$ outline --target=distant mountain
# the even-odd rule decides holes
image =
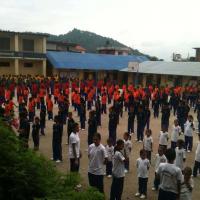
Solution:
[[[80,45],[86,49],[86,51],[92,53],[96,53],[97,51],[95,50],[99,47],[105,46],[122,47],[127,47],[127,46],[111,38],[101,36],[91,32],[78,30],[79,29],[73,29],[73,30],[65,34],[59,35],[50,35],[48,39],[48,40],[59,41],[66,41],[72,43],[76,43]],[[149,59],[153,58],[153,59],[157,60],[157,58],[146,55],[142,53],[136,49],[133,49],[129,47],[131,50],[131,54],[134,55],[144,55],[148,57]]]

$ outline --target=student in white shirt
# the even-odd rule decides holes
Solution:
[[[194,186],[192,176],[191,178],[192,173],[192,169],[190,167],[186,167],[183,172],[183,179],[181,183],[180,198],[180,200],[192,200],[192,191]]]
[[[196,177],[199,170],[199,174],[200,172],[200,134],[197,136],[199,136],[199,140],[196,151],[195,156],[195,162],[193,170],[193,176]]]
[[[180,195],[180,189],[182,177],[182,173],[180,168],[179,168],[174,165],[174,161],[176,157],[176,154],[174,149],[167,149],[165,155],[167,159],[167,163],[164,163],[160,164],[156,172],[156,178],[160,180],[160,187],[159,191],[158,200],[177,200],[177,199]]]
[[[149,161],[146,157],[146,152],[143,148],[141,151],[140,149],[140,158],[137,159],[136,164],[137,168],[138,184],[139,185],[138,192],[134,195],[137,197],[141,196],[140,197],[141,199],[145,199],[147,194],[147,189],[148,175],[148,171],[150,166],[150,162]]]
[[[143,147],[146,152],[147,159],[151,162],[151,153],[153,150],[153,142],[152,133],[151,129],[146,129],[145,135],[143,143]]]
[[[159,142],[159,147],[163,148],[164,154],[167,148],[168,143],[169,135],[166,128],[164,126],[162,131],[160,131]]]
[[[129,161],[130,163],[129,159],[132,148],[132,143],[130,139],[130,136],[128,132],[125,132],[124,135],[124,154],[127,159],[125,161],[125,172],[126,174],[129,170]]]
[[[114,148],[113,143],[111,138],[110,138],[108,139],[107,140],[107,144],[105,148],[106,148],[106,152],[108,157],[106,165],[106,174],[108,178],[111,178],[112,176],[112,168],[113,164],[112,164],[114,153]]]
[[[79,171],[80,161],[81,154],[80,150],[80,146],[79,129],[79,125],[78,123],[74,123],[73,127],[73,131],[70,135],[69,138],[69,150],[70,166],[70,171],[73,172],[77,172]]]
[[[184,141],[181,139],[180,138],[177,142],[177,146],[175,150],[176,154],[175,165],[181,169],[183,172],[184,167],[184,163],[186,159],[186,154],[184,148]]]
[[[193,151],[192,150],[193,142],[193,132],[194,130],[193,117],[194,116],[190,115],[189,114],[188,119],[184,125],[184,129],[185,143],[185,150],[189,152]]]
[[[124,178],[125,174],[124,169],[124,163],[126,159],[122,153],[122,151],[124,147],[124,141],[122,140],[118,140],[114,150],[113,165],[113,176],[110,195],[110,200],[121,200],[122,192],[123,192]]]
[[[178,120],[176,118],[174,121],[174,125],[172,126],[171,141],[171,148],[174,149],[175,149],[177,145],[177,141],[181,133],[181,128],[178,124]]]
[[[160,146],[158,149],[158,152],[155,157],[155,171],[154,186],[152,188],[153,191],[158,190],[159,185],[160,183],[159,179],[156,178],[156,172],[161,162],[162,163],[166,163],[167,161],[167,160],[166,156],[165,156],[162,148]]]
[[[103,179],[104,173],[104,165],[106,164],[107,160],[107,156],[105,148],[101,143],[101,135],[98,133],[96,133],[93,138],[94,143],[89,146],[88,150],[89,166],[88,173],[89,185],[93,187],[96,187],[102,194],[104,191]]]

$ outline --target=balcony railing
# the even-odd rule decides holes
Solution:
[[[20,58],[36,58],[41,59],[46,58],[46,54],[42,53],[32,52],[23,52],[7,51],[1,51],[0,49],[0,57],[6,57],[15,58],[13,57]]]

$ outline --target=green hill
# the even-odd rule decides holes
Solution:
[[[80,45],[86,49],[86,52],[95,53],[96,53],[96,49],[99,47],[105,46],[122,47],[128,47],[128,46],[125,45],[111,38],[105,37],[102,36],[88,31],[84,31],[76,29],[73,29],[73,30],[65,34],[57,35],[49,35],[49,36],[48,40],[59,41],[66,41],[71,43],[75,43]],[[133,49],[129,47],[130,48],[131,50],[131,54],[134,55],[142,55],[146,56],[151,60],[155,60],[153,61],[159,60],[157,57],[153,56],[153,57],[142,53],[138,50],[137,49]]]

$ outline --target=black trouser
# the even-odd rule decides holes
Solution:
[[[199,162],[195,160],[195,162],[193,170],[193,176],[196,177],[199,170],[199,174],[200,172],[200,162]]]
[[[34,144],[34,148],[35,150],[39,148],[39,133],[35,134],[32,133],[33,142]]]
[[[103,113],[106,114],[107,113],[106,108],[106,104],[102,104],[102,115]]]
[[[193,141],[193,137],[189,136],[185,136],[185,149],[188,150],[192,151]]]
[[[125,169],[129,171],[129,158],[125,160],[124,165]]]
[[[149,159],[150,163],[151,161],[151,151],[145,150],[147,159]]]
[[[113,178],[111,188],[110,196],[110,200],[121,200],[121,198],[123,190],[124,181],[124,177],[122,177],[118,178],[113,176]]]
[[[48,111],[48,120],[52,119],[53,121],[53,112],[52,111]]]
[[[137,124],[137,138],[138,142],[139,140],[143,141],[144,133],[144,126],[139,124]]]
[[[80,117],[81,129],[85,129],[85,114],[81,114]]]
[[[128,119],[128,131],[129,135],[130,133],[134,133],[134,119]]]
[[[177,198],[177,194],[173,193],[174,192],[165,191],[161,189],[159,189],[159,191],[158,200],[176,200]]]
[[[116,143],[116,129],[118,128],[113,127],[109,127],[109,138],[112,139],[113,145],[117,144]]]
[[[112,175],[112,168],[113,164],[112,166],[112,161],[108,161],[106,164],[106,175],[109,176],[107,175]]]
[[[158,190],[160,184],[160,180],[157,178],[156,177],[156,172],[155,172],[154,185],[155,189]]]
[[[62,150],[61,143],[58,141],[53,141],[52,148],[53,146],[53,160],[62,160]]]
[[[89,185],[98,189],[99,191],[99,192],[103,193],[104,192],[103,179],[103,175],[96,175],[89,173],[88,172]]]
[[[78,157],[78,163],[75,163],[76,158],[75,160],[75,158],[70,158],[70,171],[73,172],[78,172],[79,170],[80,163],[80,159]]]
[[[171,148],[175,150],[175,149],[177,146],[177,142],[171,141]]]
[[[142,194],[146,195],[147,193],[147,186],[148,178],[143,178],[139,177],[138,179],[139,187],[138,191],[141,195]]]

